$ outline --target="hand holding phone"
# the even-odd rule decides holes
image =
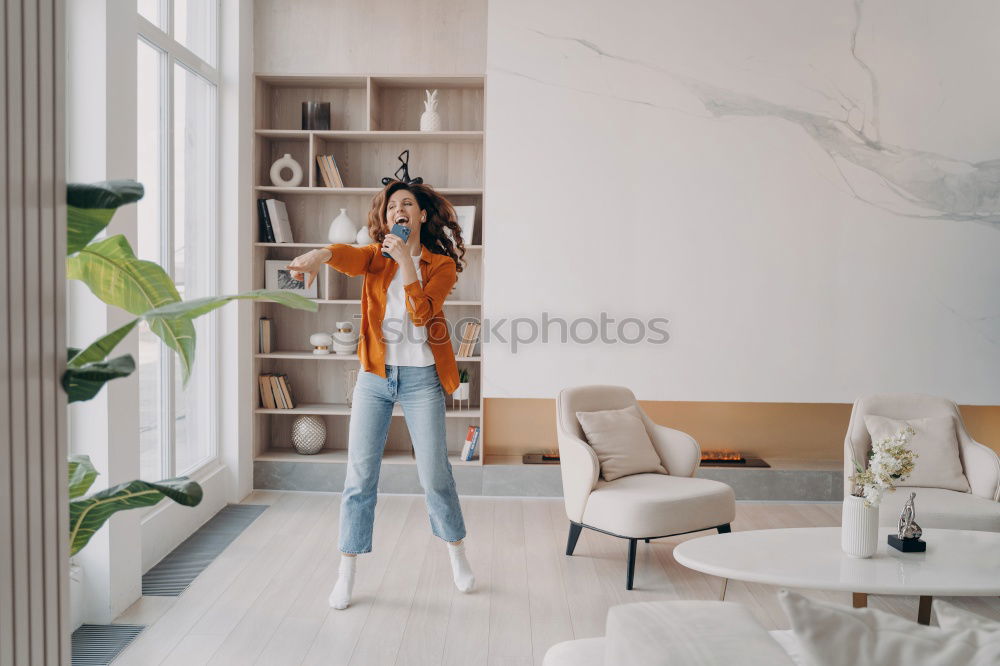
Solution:
[[[390,233],[401,238],[404,243],[408,240],[411,230],[410,228],[397,223],[393,225]],[[391,255],[384,251],[383,250],[382,255],[387,258],[391,258]]]

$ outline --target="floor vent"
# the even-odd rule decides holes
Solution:
[[[72,654],[71,661],[72,666],[104,666],[110,664],[139,634],[146,627],[142,625],[118,624],[104,625],[83,624],[72,634],[71,645]]]
[[[267,509],[269,505],[230,504],[226,506],[145,574],[142,579],[142,594],[152,596],[179,596],[198,575],[247,527],[262,513]]]

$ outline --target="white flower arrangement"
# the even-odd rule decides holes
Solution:
[[[856,473],[850,477],[852,484],[852,496],[864,497],[866,507],[878,507],[885,491],[895,491],[895,481],[903,481],[912,473],[917,455],[908,448],[909,441],[916,434],[912,427],[908,425],[892,436],[888,436],[873,442],[866,470],[854,459]]]

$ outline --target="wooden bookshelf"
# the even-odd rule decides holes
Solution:
[[[327,246],[328,227],[343,207],[359,229],[366,221],[372,197],[382,190],[381,177],[393,175],[399,165],[397,155],[409,148],[410,176],[420,176],[453,204],[477,206],[472,239],[466,239],[465,268],[444,307],[453,328],[453,345],[457,349],[461,332],[456,322],[481,319],[483,262],[485,253],[483,168],[485,83],[484,77],[452,76],[360,75],[309,76],[257,74],[254,90],[252,221],[254,288],[265,287],[265,260],[288,260],[311,249]],[[260,316],[270,317],[274,344],[272,353],[260,353],[255,325],[253,352],[254,401],[252,405],[255,460],[344,464],[351,407],[347,403],[347,373],[360,367],[357,355],[313,355],[308,341],[311,333],[335,330],[337,321],[352,321],[359,328],[362,277],[348,277],[327,267],[318,280],[317,313],[292,310],[270,302],[253,302],[255,323]],[[459,406],[446,395],[446,430],[451,464],[480,465],[485,458],[486,434],[483,428],[481,387],[485,363],[477,345],[475,355],[457,359],[459,368],[470,373],[470,400]],[[295,243],[266,243],[258,236],[257,198],[278,198],[286,204]],[[327,424],[327,442],[321,454],[301,457],[291,447],[291,422],[300,414],[320,415]],[[256,383],[259,373],[287,373],[298,406],[292,410],[265,409],[260,403]],[[401,407],[395,407],[383,462],[398,464],[414,464]],[[287,152],[303,167],[303,181],[296,187],[274,186],[269,177],[271,164]],[[301,130],[302,101],[331,102],[330,130]],[[437,88],[442,132],[419,132],[425,91]],[[326,188],[315,161],[317,154],[335,156],[345,186],[341,188]],[[458,459],[469,424],[481,427],[478,457],[469,463]]]

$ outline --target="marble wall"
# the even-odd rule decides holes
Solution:
[[[619,1],[507,0],[488,4],[486,204],[487,215],[486,318],[554,318],[668,318],[666,344],[537,341],[518,345],[488,340],[484,393],[487,397],[554,397],[563,386],[587,383],[623,383],[648,400],[850,402],[859,394],[877,391],[919,391],[946,395],[966,404],[1000,404],[1000,71],[994,26],[1000,25],[1000,4],[985,0],[946,3],[908,0]]]

